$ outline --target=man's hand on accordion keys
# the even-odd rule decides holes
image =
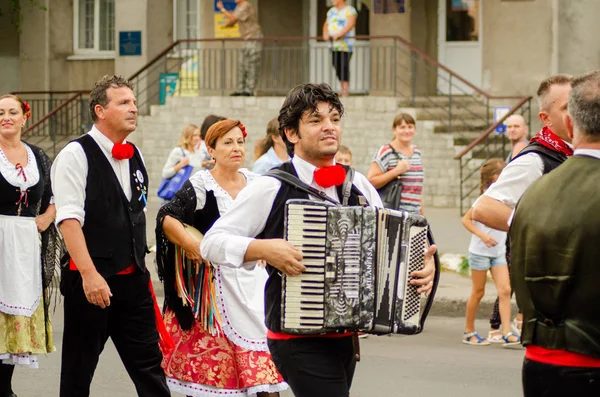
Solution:
[[[411,278],[410,283],[419,287],[417,290],[418,293],[425,293],[426,296],[429,296],[433,287],[433,283],[435,272],[435,268],[434,255],[437,249],[436,245],[432,245],[425,251],[424,266],[422,270],[412,272],[410,276]]]
[[[283,239],[272,239],[264,240],[256,239],[249,245],[243,261],[258,260],[262,259],[288,276],[297,276],[304,272],[307,268],[301,262],[303,258],[301,251],[289,242]]]

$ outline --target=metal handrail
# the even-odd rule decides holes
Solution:
[[[73,102],[79,99],[86,91],[80,92],[76,94],[51,111],[50,112],[24,131],[23,130],[22,137],[28,133],[44,123],[56,114],[61,110],[65,108]]]
[[[518,96],[504,96],[492,95],[484,91],[444,65],[440,63],[434,58],[415,46],[405,39],[396,35],[376,35],[372,36],[362,35],[356,35],[355,40],[369,40],[384,39],[395,40],[401,43],[436,67],[443,70],[447,73],[479,94],[488,99],[521,99],[524,97]],[[244,42],[246,39],[238,38],[228,38],[224,39],[216,38],[206,38],[202,39],[182,39],[174,42],[162,51],[144,66],[131,76],[129,80],[133,79],[151,67],[162,58],[170,52],[173,48],[182,43],[222,42],[224,41],[231,42]],[[284,36],[282,37],[265,37],[252,39],[252,41],[270,42],[287,41],[307,41],[311,40],[318,41],[325,41],[322,36]]]
[[[520,101],[514,106],[510,110],[506,115],[501,118],[476,138],[469,144],[458,154],[454,157],[456,160],[460,160],[463,157],[492,133],[509,117],[514,114],[527,102],[533,98],[529,96],[527,97],[520,97]]]

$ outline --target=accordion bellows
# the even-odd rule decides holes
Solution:
[[[395,333],[414,334],[420,332],[422,323],[421,299],[414,286],[410,285],[410,273],[422,269],[424,262],[424,252],[428,242],[428,226],[424,217],[404,212],[368,207],[346,207],[308,200],[290,200],[286,203],[285,220],[285,238],[301,250],[306,271],[302,275],[290,277],[283,276],[282,295],[282,331],[291,334],[318,334],[340,331],[360,331],[378,334]]]

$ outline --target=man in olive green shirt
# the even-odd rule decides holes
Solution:
[[[525,397],[600,396],[600,221],[600,71],[573,80],[565,123],[575,148],[574,155],[553,171],[532,184],[518,202],[509,231],[511,243],[511,281],[519,306],[523,312],[522,342],[526,349],[522,378]]]
[[[256,12],[253,6],[246,0],[235,0],[236,7],[233,12],[227,11],[220,0],[217,4],[217,7],[228,19],[226,26],[232,26],[238,24],[240,35],[245,41],[238,60],[237,87],[236,91],[231,95],[236,96],[253,96],[258,79],[260,68],[262,45],[261,37],[263,37]]]

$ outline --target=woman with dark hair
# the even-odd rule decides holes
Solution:
[[[16,95],[0,95],[0,397],[16,397],[12,390],[12,377],[15,365],[37,368],[38,364],[37,355],[55,351],[49,312],[49,288],[58,262],[64,248],[53,223],[56,212],[50,182],[51,161],[42,150],[21,140],[23,127],[30,116],[30,106]]]
[[[287,153],[287,150],[279,131],[279,123],[276,117],[267,124],[266,137],[261,142],[261,152],[253,166],[252,171],[260,175],[264,174],[272,168],[277,166],[290,159]]]
[[[209,170],[214,165],[214,161],[210,157],[205,141],[206,135],[209,128],[213,125],[218,122],[227,119],[221,116],[210,114],[204,118],[203,122],[200,127],[201,144],[199,150],[203,158],[209,159],[208,164],[204,167]]]
[[[257,176],[244,168],[246,128],[237,120],[223,120],[215,124],[208,130],[205,141],[216,166],[211,170],[202,170],[192,176],[170,202],[161,208],[157,217],[157,259],[159,274],[165,285],[165,323],[176,347],[172,352],[164,352],[163,365],[171,390],[191,396],[223,396],[225,389],[229,396],[246,396],[250,395],[273,396],[287,387],[275,368],[266,344],[266,329],[264,323],[264,286],[268,276],[264,267],[240,268],[221,266],[215,268],[202,261],[199,240],[187,233],[184,224],[191,225],[204,235],[216,220],[230,208],[239,192]],[[195,261],[196,270],[186,271],[190,267],[183,260]]]

